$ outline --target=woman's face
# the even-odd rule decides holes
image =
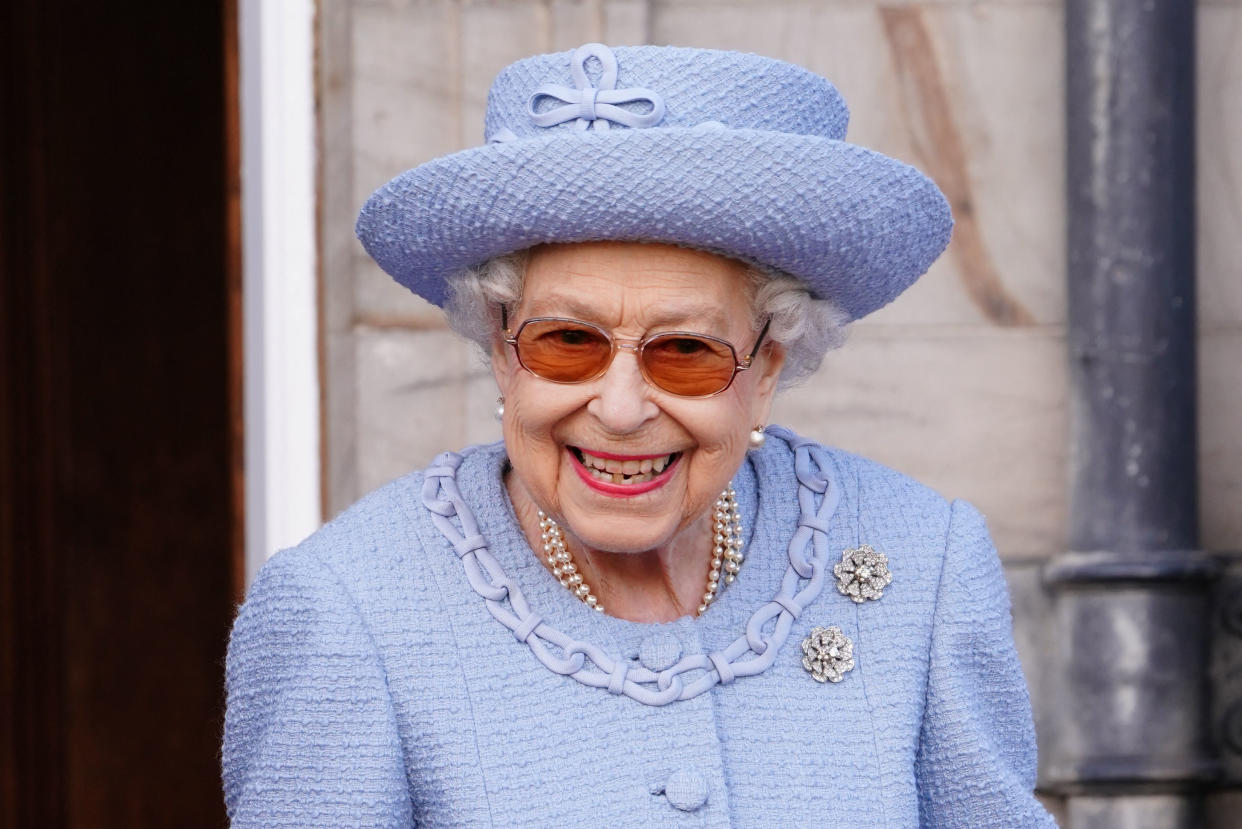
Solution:
[[[493,352],[493,369],[505,403],[503,432],[512,470],[508,484],[516,502],[527,499],[556,519],[582,543],[596,550],[638,552],[660,549],[702,519],[743,461],[751,429],[766,422],[783,355],[779,346],[763,347],[750,370],[738,373],[729,389],[710,398],[682,398],[645,381],[633,350],[618,349],[608,370],[597,379],[575,384],[554,383],[532,375],[520,366],[512,347],[498,340]],[[521,302],[508,319],[511,331],[532,317],[565,317],[593,323],[620,340],[635,341],[664,330],[709,334],[730,342],[741,359],[754,344],[758,331],[752,327],[749,291],[741,263],[710,254],[659,244],[600,242],[538,247],[530,255]],[[603,474],[611,471],[636,474],[634,482]]]

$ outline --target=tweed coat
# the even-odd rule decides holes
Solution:
[[[1032,795],[1036,759],[1029,701],[1012,642],[1009,602],[1000,566],[980,514],[965,502],[950,502],[898,473],[844,452],[813,446],[784,430],[774,430],[763,449],[751,452],[734,480],[748,547],[742,572],[702,617],[644,625],[599,614],[572,597],[531,554],[503,488],[504,445],[476,447],[378,489],[295,548],[277,554],[264,566],[236,620],[228,655],[223,767],[226,803],[233,826],[830,827],[1042,827],[1054,824]],[[720,655],[746,637],[747,622],[783,591],[798,537],[832,553],[821,585],[797,578],[805,605],[786,599],[758,636],[771,648],[752,676]],[[893,579],[880,598],[859,603],[838,591],[831,561],[864,543],[887,555]],[[803,666],[802,640],[816,627],[837,626],[852,643],[854,664],[837,683],[815,681]],[[680,660],[700,667],[684,674],[684,698],[658,705],[641,702],[634,677],[668,670]],[[596,668],[546,641],[553,629],[599,659]],[[442,507],[445,481],[455,484],[466,518]],[[805,486],[808,449],[819,462],[819,487]],[[497,572],[478,568],[482,544]],[[807,517],[807,505],[822,507],[819,520]]]

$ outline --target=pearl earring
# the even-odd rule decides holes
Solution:
[[[762,447],[766,441],[765,426],[761,424],[754,427],[749,434],[749,445],[751,449],[758,449]]]
[[[504,404],[505,400],[503,395],[497,398],[497,404],[495,410],[495,417],[497,421],[503,421],[505,410]]]

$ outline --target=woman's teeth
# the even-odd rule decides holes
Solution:
[[[677,453],[639,460],[620,460],[595,456],[578,449],[578,457],[594,479],[604,482],[616,484],[640,484],[651,480],[669,465]]]

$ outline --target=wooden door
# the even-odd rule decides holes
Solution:
[[[16,827],[188,827],[224,825],[218,766],[223,656],[240,578],[240,448],[235,1],[106,3],[12,0],[0,12],[0,825]]]

